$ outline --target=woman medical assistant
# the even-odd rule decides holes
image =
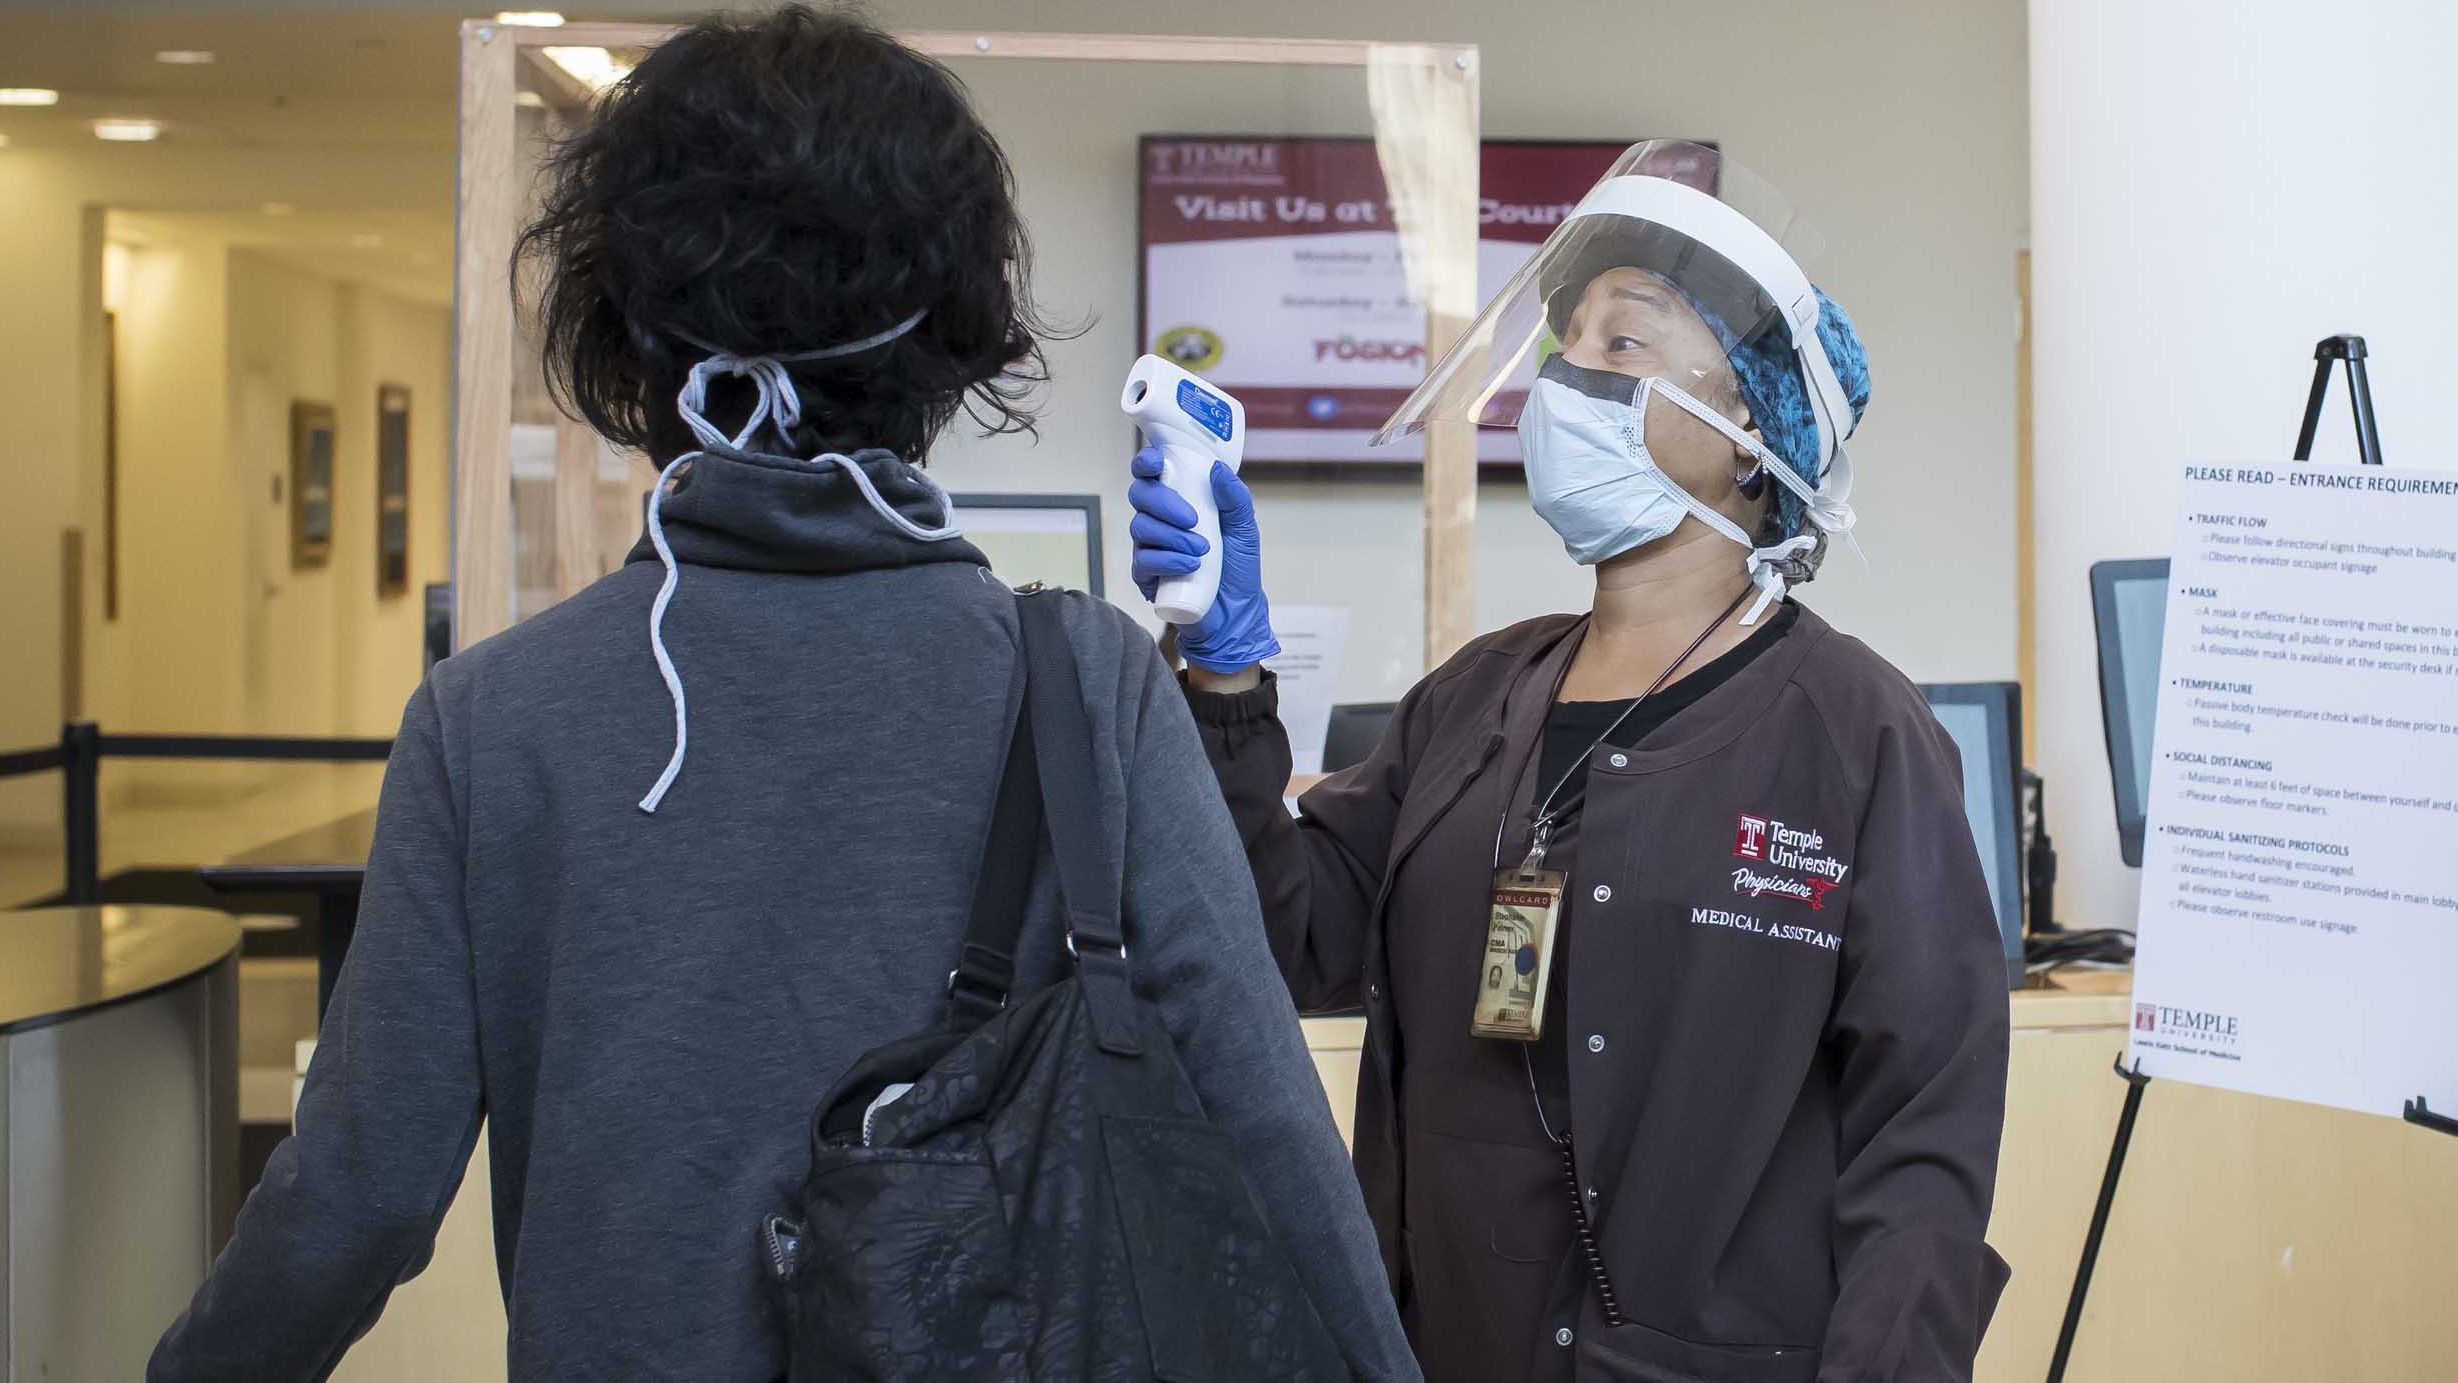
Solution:
[[[1368,1026],[1356,1115],[1356,1162],[1403,1315],[1429,1379],[1963,1380],[2006,1271],[1984,1242],[2002,1114],[2008,1024],[2000,941],[1963,808],[1956,753],[1913,685],[1871,650],[1783,596],[1850,521],[1842,446],[1868,394],[1853,328],[1766,234],[1696,190],[1646,174],[1661,145],[1625,156],[1469,335],[1485,359],[1509,358],[1514,318],[1545,334],[1545,361],[1518,420],[1535,504],[1599,583],[1590,613],[1539,618],[1475,640],[1408,693],[1372,756],[1282,806],[1291,760],[1264,657],[1273,651],[1250,496],[1224,468],[1213,479],[1223,518],[1223,594],[1203,620],[1179,630],[1191,704],[1253,868],[1276,957],[1301,1009],[1363,1007]],[[1567,873],[1541,1036],[1532,1042],[1471,1034],[1480,988],[1509,982],[1487,950],[1498,872],[1524,862],[1541,831],[1544,867]],[[1145,583],[1186,570],[1204,546],[1149,455],[1137,459],[1137,577]],[[1443,391],[1491,401],[1493,382],[1460,380],[1454,358],[1421,391],[1441,417]]]

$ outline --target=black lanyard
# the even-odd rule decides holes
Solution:
[[[1534,808],[1530,849],[1524,868],[1540,867],[1554,825],[1582,809],[1586,792],[1586,771],[1591,758],[1648,698],[1660,691],[1719,628],[1737,611],[1755,588],[1748,587],[1699,633],[1687,648],[1585,748]],[[1574,782],[1578,785],[1575,792],[1557,806],[1555,799]]]

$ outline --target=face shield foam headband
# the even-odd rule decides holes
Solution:
[[[1839,454],[1824,486],[1814,488],[1780,458],[1718,411],[1668,381],[1581,368],[1557,356],[1544,364],[1522,410],[1519,426],[1532,505],[1561,538],[1573,560],[1592,565],[1670,535],[1688,515],[1745,549],[1748,577],[1760,594],[1740,622],[1752,626],[1784,594],[1798,561],[1815,551],[1824,534],[1848,534],[1855,518],[1838,491],[1849,491],[1849,460]],[[1658,396],[1714,429],[1758,464],[1741,481],[1767,475],[1800,498],[1815,529],[1763,548],[1733,520],[1682,488],[1657,464],[1645,444],[1646,407]]]
[[[666,572],[649,617],[651,654],[668,689],[675,716],[674,745],[665,769],[639,805],[641,811],[654,814],[683,767],[687,751],[688,719],[684,685],[662,637],[664,619],[679,585],[679,567],[664,533],[661,514],[664,497],[678,470],[710,451],[743,453],[763,427],[772,423],[780,437],[786,437],[801,418],[801,403],[787,364],[834,359],[874,349],[910,333],[926,315],[918,310],[893,327],[859,340],[794,354],[741,356],[693,339],[692,343],[712,353],[691,368],[677,399],[678,412],[703,447],[678,456],[662,470],[648,500],[646,516],[648,536]],[[936,527],[916,523],[887,502],[858,461],[841,453],[826,453],[806,459],[814,467],[833,466],[852,481],[872,511],[910,538],[924,543],[958,539],[962,532],[950,522],[951,505],[943,489],[923,471],[908,466],[912,477],[937,498],[942,522]],[[708,382],[721,374],[747,378],[756,388],[755,404],[741,429],[729,436],[705,417]]]
[[[1819,436],[1816,470],[1822,479],[1818,490],[1829,491],[1854,419],[1850,396],[1827,354],[1818,330],[1821,308],[1818,295],[1799,265],[1767,231],[1719,198],[1669,179],[1642,174],[1609,178],[1590,191],[1566,220],[1565,230],[1587,217],[1624,217],[1663,228],[1706,248],[1753,282],[1784,321],[1808,393]]]

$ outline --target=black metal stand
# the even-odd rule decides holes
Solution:
[[[2047,1383],[2062,1383],[2097,1261],[2145,1088],[2151,1078],[2141,1071],[2139,1061],[2128,1071],[2121,1054],[2115,1062],[2116,1073],[2128,1081],[2128,1088],[2049,1371]],[[2316,366],[2294,453],[2295,461],[2310,460],[2334,364],[2345,363],[2360,459],[2366,465],[2382,465],[2382,456],[2366,367],[2367,349],[2363,337],[2345,334],[2323,339],[2315,348]],[[2405,1103],[2405,1121],[2458,1136],[2458,1120],[2430,1111],[2421,1095]]]
[[[2128,1088],[2050,1366],[2048,1383],[2061,1383],[2079,1325],[2145,1089],[2151,1078],[2141,1071],[2139,1061],[2128,1071],[2121,1052],[2114,1062],[2114,1071],[2128,1082]]]
[[[2316,367],[2293,458],[2302,461],[2310,459],[2328,389],[2333,362],[2344,362],[2347,373],[2360,460],[2365,465],[2382,465],[2382,455],[2366,368],[2367,349],[2363,337],[2344,334],[2323,339],[2315,348]]]

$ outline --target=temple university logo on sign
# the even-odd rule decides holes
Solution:
[[[1770,822],[1764,818],[1743,814],[1739,816],[1733,853],[1736,857],[1757,860],[1764,860]]]
[[[2134,1011],[2135,1048],[2139,1049],[2202,1055],[2230,1061],[2241,1060],[2243,1036],[2238,1015],[2157,1003],[2136,1003]]]

